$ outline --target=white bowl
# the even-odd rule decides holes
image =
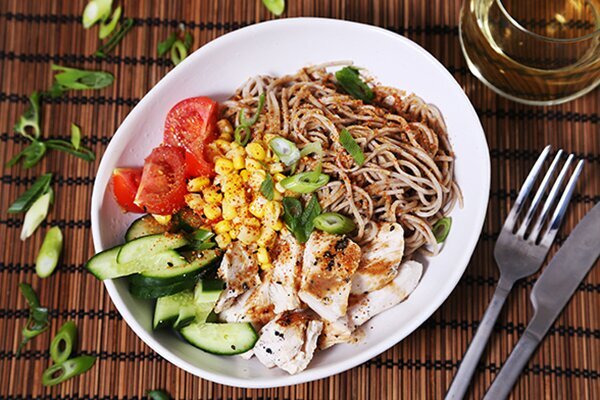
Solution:
[[[137,335],[161,356],[190,373],[223,384],[251,388],[264,388],[302,383],[336,374],[365,362],[393,346],[419,327],[447,298],[463,274],[480,234],[487,207],[490,173],[488,149],[483,131],[475,111],[459,85],[441,64],[425,50],[408,39],[383,29],[361,24],[327,19],[299,18],[278,20],[255,25],[224,35],[202,47],[164,77],[129,114],[114,136],[101,162],[95,183],[92,202],[92,230],[95,249],[99,251],[121,243],[126,228],[136,215],[124,215],[116,204],[108,187],[112,169],[121,166],[139,166],[152,149],[162,141],[164,120],[170,108],[179,101],[192,96],[205,95],[223,101],[248,78],[258,74],[289,74],[306,65],[338,60],[352,60],[358,66],[365,67],[383,83],[413,92],[439,107],[444,116],[456,155],[456,178],[464,196],[464,208],[452,211],[453,226],[441,254],[428,260],[428,265],[420,284],[407,300],[369,322],[365,339],[354,345],[338,345],[317,354],[307,369],[296,375],[289,375],[282,370],[265,368],[255,359],[247,361],[237,357],[213,356],[195,348],[168,332],[153,332],[151,328],[152,312],[151,302],[138,300],[129,294],[125,280],[106,281],[105,285],[117,309]]]

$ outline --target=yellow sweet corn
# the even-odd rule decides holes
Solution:
[[[216,147],[220,150],[226,153],[231,148],[231,144],[229,141],[221,139],[218,139],[213,142]]]
[[[275,174],[280,173],[284,170],[283,164],[279,162],[274,162],[269,165],[269,171],[271,174]]]
[[[226,199],[224,199],[222,203],[222,216],[224,220],[232,220],[236,217],[237,213],[235,207]]]
[[[273,196],[273,200],[276,201],[281,201],[283,200],[283,196],[280,192],[274,191]]]
[[[231,238],[228,233],[222,233],[224,234],[219,234],[215,236],[215,241],[217,244],[219,248],[224,249],[231,243]]]
[[[248,171],[255,171],[264,170],[262,164],[258,161],[254,159],[250,158],[246,158],[245,162],[245,166]]]
[[[249,208],[249,212],[257,218],[263,218],[265,211],[265,206],[267,202],[267,200],[262,196],[256,196],[254,200],[250,203]]]
[[[251,157],[256,160],[260,161],[264,161],[265,159],[266,154],[265,150],[259,143],[254,142],[250,143],[246,146],[246,152],[249,157]]]
[[[259,247],[256,254],[258,262],[263,265],[266,264],[270,264],[270,257],[265,247]]]
[[[270,226],[270,227],[274,226],[279,219],[281,212],[281,206],[279,202],[273,201],[268,201],[265,207],[265,213],[262,221],[265,226]]]
[[[259,228],[251,226],[244,225],[240,227],[237,237],[238,241],[239,240],[244,244],[248,245],[252,243],[256,242],[260,235],[260,231]]]
[[[223,194],[219,192],[217,188],[213,186],[209,187],[208,187],[202,191],[204,199],[207,203],[212,204],[216,204],[221,202],[223,198]]]
[[[231,135],[234,131],[232,126],[230,122],[226,119],[222,119],[217,122],[217,127],[219,131],[220,134],[227,134]]]
[[[245,167],[245,160],[243,156],[237,155],[233,158],[233,165],[234,169],[239,170],[243,170]]]
[[[167,225],[171,220],[172,216],[170,215],[161,215],[153,214],[154,219],[160,224],[163,225]]]
[[[203,209],[205,202],[202,197],[202,195],[194,193],[189,193],[184,196],[184,199],[186,203],[191,209],[195,211],[199,211]]]
[[[276,191],[279,193],[284,193],[286,189],[284,188],[283,187],[280,183],[281,182],[276,182],[275,186],[274,186]]]
[[[277,182],[277,183],[286,178],[286,176],[281,173],[275,173],[273,176],[274,181]]]
[[[229,160],[225,158],[218,158],[215,162],[215,172],[220,175],[229,175],[233,170],[233,163]]]
[[[198,178],[191,179],[187,184],[187,188],[188,192],[199,192],[203,189],[210,185],[210,179],[206,177],[196,177]]]
[[[272,226],[273,230],[278,231],[276,232],[281,231],[282,228],[283,230],[283,222],[280,220],[279,220]]]
[[[257,239],[257,243],[259,246],[266,247],[270,246],[274,241],[276,237],[276,231],[270,227],[268,226],[263,226],[261,230],[259,238]]]
[[[208,204],[204,206],[203,210],[205,215],[207,219],[212,220],[219,218],[222,214],[221,209],[219,206],[212,204]]]
[[[250,188],[256,192],[259,192],[262,184],[266,177],[266,172],[263,170],[259,170],[255,171],[252,171],[249,178],[247,182],[247,184]]]
[[[248,181],[250,177],[250,172],[244,169],[239,172],[240,176],[244,183],[248,182]]]
[[[222,133],[219,137],[219,139],[224,140],[228,142],[231,142],[233,139],[232,135],[224,133]]]
[[[226,220],[223,220],[214,225],[214,232],[217,234],[221,234],[230,232],[232,228],[232,225],[230,221]]]

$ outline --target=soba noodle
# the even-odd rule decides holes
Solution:
[[[361,244],[367,244],[376,235],[379,222],[399,222],[405,230],[405,254],[409,255],[420,249],[428,253],[436,254],[439,248],[431,227],[452,209],[457,201],[462,201],[459,189],[453,178],[454,155],[448,138],[444,121],[437,107],[427,104],[414,94],[407,94],[402,90],[377,84],[373,78],[362,75],[372,87],[376,99],[369,105],[349,96],[336,87],[334,75],[326,69],[336,65],[349,65],[345,62],[306,67],[295,74],[280,77],[258,76],[250,79],[236,93],[233,98],[225,102],[223,113],[235,126],[241,109],[255,110],[261,93],[267,94],[264,110],[257,123],[252,126],[252,138],[262,139],[267,134],[279,135],[295,142],[300,149],[312,142],[320,142],[323,148],[322,163],[323,173],[330,175],[330,182],[316,192],[323,210],[338,212],[351,217],[358,226],[354,238]],[[348,130],[363,150],[367,161],[359,167],[339,142],[339,133],[344,127]],[[297,172],[313,170],[319,161],[315,154],[300,159]]]

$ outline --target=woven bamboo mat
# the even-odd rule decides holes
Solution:
[[[101,283],[83,270],[83,264],[93,253],[90,225],[90,199],[98,162],[88,163],[64,154],[51,153],[32,170],[1,167],[0,205],[0,397],[20,399],[141,398],[148,389],[163,388],[177,399],[327,399],[442,398],[491,296],[498,275],[492,256],[494,241],[520,185],[541,148],[547,143],[576,153],[588,161],[557,242],[562,243],[574,225],[600,198],[600,94],[598,90],[564,106],[538,108],[523,106],[498,97],[469,74],[460,50],[457,24],[460,1],[288,0],[287,16],[315,16],[347,19],[381,26],[411,38],[435,55],[464,87],[481,119],[491,151],[492,185],[488,214],[481,237],[466,273],[448,300],[424,325],[395,347],[349,372],[311,383],[273,390],[245,390],[222,386],[197,378],[169,364],[139,340],[116,311]],[[136,25],[112,55],[102,62],[92,56],[97,47],[96,33],[82,30],[80,15],[86,1],[0,0],[0,166],[24,146],[11,130],[16,119],[23,111],[30,92],[51,86],[50,63],[111,71],[117,78],[116,83],[101,91],[72,93],[44,105],[43,131],[49,136],[68,138],[70,122],[76,122],[83,128],[83,142],[101,156],[115,130],[137,101],[172,68],[166,60],[156,58],[156,46],[182,21],[193,32],[196,47],[234,29],[271,18],[259,0],[125,1],[124,15],[135,18]],[[595,268],[583,283],[526,368],[513,394],[516,399],[600,399],[600,268]],[[56,202],[44,227],[55,225],[62,227],[67,243],[61,265],[52,277],[41,281],[35,274],[33,265],[45,228],[24,243],[18,239],[23,217],[5,214],[8,206],[41,172],[55,172]],[[527,300],[534,278],[518,283],[501,316],[469,395],[480,399],[523,331],[531,312]],[[41,385],[41,373],[49,364],[48,348],[54,332],[68,318],[76,322],[81,334],[80,349],[100,358],[91,371],[50,390]],[[40,295],[41,303],[51,308],[51,330],[33,340],[19,358],[15,354],[28,309],[17,288],[20,282],[30,282]]]

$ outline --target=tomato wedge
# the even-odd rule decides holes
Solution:
[[[169,215],[177,211],[185,206],[184,196],[187,192],[186,188],[185,173],[185,151],[182,147],[170,146],[159,146],[152,151],[150,155],[146,157],[140,184],[135,199],[135,203],[149,213],[161,215]]]
[[[186,151],[186,177],[209,176],[214,174],[214,169],[206,152],[208,144],[216,138],[215,130],[218,113],[218,103],[207,97],[196,97],[186,99],[178,103],[169,111],[165,123],[163,144],[184,147]]]
[[[112,178],[112,184],[113,194],[120,207],[126,212],[143,213],[143,209],[136,205],[134,202],[137,191],[140,184],[142,173],[142,168],[117,168],[113,171]]]

